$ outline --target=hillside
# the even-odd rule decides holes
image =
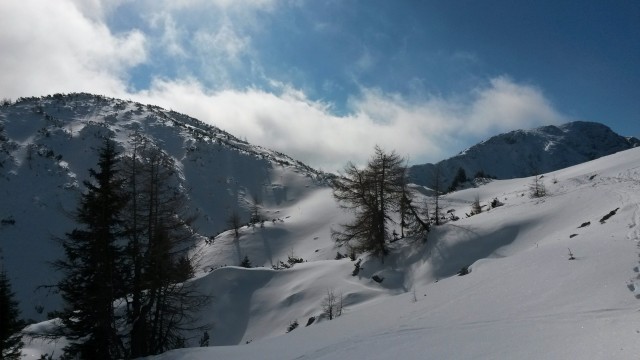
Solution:
[[[455,156],[437,163],[417,165],[410,167],[410,176],[413,183],[433,187],[436,171],[438,167],[441,182],[446,190],[451,184],[458,170],[462,168],[470,179],[479,172],[500,179],[509,179],[530,176],[536,173],[545,173],[561,169],[635,147],[640,145],[640,140],[633,137],[622,137],[603,124],[591,122],[576,121],[557,126],[551,125],[529,130],[518,130],[494,136],[467,149]]]
[[[3,260],[26,317],[41,322],[59,303],[57,296],[38,286],[53,283],[57,278],[47,263],[62,254],[54,239],[75,227],[70,218],[89,168],[95,166],[96,152],[105,134],[112,133],[124,151],[130,134],[139,130],[175,159],[192,211],[199,215],[196,225],[199,235],[192,251],[199,259],[194,283],[214,301],[198,315],[200,324],[210,326],[210,348],[196,348],[202,331],[187,333],[190,348],[168,352],[153,359],[332,359],[340,357],[382,359],[399,356],[409,359],[497,359],[635,358],[640,351],[638,311],[640,292],[638,245],[640,238],[640,147],[543,174],[548,196],[536,199],[528,197],[532,177],[498,180],[443,196],[441,205],[461,218],[433,228],[426,243],[408,238],[390,244],[391,254],[383,260],[362,255],[362,270],[353,277],[354,262],[347,258],[336,260],[336,252],[346,253],[331,241],[331,231],[352,216],[335,203],[326,176],[282,154],[248,144],[221,130],[180,114],[148,105],[87,94],[72,94],[20,100],[0,108],[0,233]],[[230,213],[237,209],[246,220],[258,197],[265,224],[240,227],[237,240],[225,221]],[[65,339],[49,342],[25,337],[27,357],[38,358],[41,353],[60,355]],[[321,313],[328,291],[340,297],[344,313],[331,321]],[[476,195],[487,210],[494,198],[505,204],[467,218]],[[292,256],[304,260],[288,269],[272,269]],[[252,269],[237,267],[245,255],[252,262]],[[30,331],[49,325],[46,321],[32,325]],[[300,326],[287,334],[294,321]],[[457,277],[463,267],[471,272]]]
[[[200,315],[203,322],[213,323],[212,342],[218,346],[170,351],[153,359],[320,359],[351,358],[386,359],[399,356],[406,359],[486,359],[507,358],[530,359],[634,359],[640,350],[638,312],[640,293],[638,246],[640,239],[640,147],[544,175],[548,196],[534,200],[528,196],[531,178],[494,181],[478,188],[451,193],[442,200],[462,218],[433,229],[427,244],[408,240],[396,242],[384,263],[365,257],[361,273],[352,277],[353,263],[349,259],[321,260],[322,254],[288,270],[229,267],[203,270],[194,281],[217,300]],[[235,259],[234,245],[248,247],[256,259],[276,240],[289,244],[296,253],[330,254],[334,249],[325,236],[334,222],[344,218],[320,188],[294,206],[278,208],[286,221],[266,224],[264,228],[243,229],[239,244],[234,244],[229,233],[220,234],[214,242],[204,259]],[[322,302],[328,288],[344,297],[344,314],[331,322],[321,316]],[[484,206],[497,197],[504,205],[471,217],[464,216],[477,195]],[[28,354],[58,350],[64,343],[44,344],[36,340],[30,343]],[[295,319],[301,326],[287,334],[287,328]],[[471,271],[463,277],[456,274],[465,266]],[[373,274],[385,278],[380,284],[372,280]],[[311,326],[305,326],[311,315],[317,319]],[[193,334],[192,346],[201,334]]]
[[[238,346],[177,350],[158,357],[163,360],[220,358],[229,359],[333,359],[340,358],[385,359],[396,357],[407,359],[568,359],[634,359],[640,350],[638,315],[640,284],[638,277],[638,242],[640,238],[640,149],[632,149],[543,176],[550,196],[534,200],[527,196],[531,178],[495,181],[479,188],[452,193],[444,201],[459,214],[468,211],[470,203],[477,194],[485,204],[496,196],[506,205],[438,227],[432,232],[428,245],[412,242],[396,242],[393,255],[382,264],[373,258],[365,261],[365,273],[355,277],[351,276],[352,263],[346,259],[308,263],[287,271],[229,268],[217,270],[197,280],[225,301],[218,304],[232,314],[242,314],[242,321],[218,322],[222,337],[228,331],[244,334]],[[318,315],[322,295],[330,286],[345,296],[345,314],[335,320],[303,327],[309,315]],[[301,327],[285,335],[286,325],[296,318]],[[382,284],[371,281],[371,274],[378,274],[385,278]],[[470,274],[455,276],[462,266],[469,266]],[[569,251],[576,257],[569,260]]]
[[[128,147],[128,136],[137,131],[146,136],[176,161],[183,187],[188,190],[189,210],[197,216],[195,227],[202,239],[216,235],[227,228],[227,219],[232,211],[237,211],[243,220],[248,222],[250,209],[256,198],[265,209],[271,206],[293,206],[307,189],[326,189],[326,175],[282,154],[249,144],[223,131],[182,114],[148,105],[88,94],[57,95],[40,98],[23,98],[12,104],[4,104],[0,109],[0,226],[0,248],[24,317],[40,321],[46,319],[46,314],[59,306],[59,297],[41,286],[55,284],[58,275],[51,271],[50,262],[62,256],[61,248],[55,240],[75,228],[71,218],[89,169],[96,166],[97,152],[105,135],[113,133],[123,152]],[[285,256],[274,249],[273,256]],[[238,265],[235,261],[226,264]],[[267,217],[277,215],[265,213]]]

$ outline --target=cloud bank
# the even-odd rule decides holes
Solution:
[[[366,161],[376,144],[407,157],[414,163],[440,160],[461,150],[474,142],[499,132],[566,121],[564,116],[557,111],[539,88],[519,83],[505,76],[491,78],[464,93],[448,97],[430,96],[408,99],[400,94],[387,92],[383,89],[362,87],[348,98],[347,111],[338,114],[328,102],[311,98],[302,90],[273,79],[269,88],[251,87],[238,88],[228,83],[223,87],[210,88],[193,75],[169,77],[161,73],[152,74],[149,86],[135,91],[131,85],[130,75],[138,66],[152,63],[155,59],[150,54],[152,34],[137,29],[116,33],[108,27],[104,19],[113,9],[96,0],[79,7],[72,0],[61,0],[54,3],[32,0],[4,1],[0,3],[0,46],[4,54],[0,60],[0,97],[36,96],[59,92],[83,91],[125,98],[158,105],[182,112],[219,127],[255,144],[280,151],[323,170],[334,171],[343,167],[347,161],[362,163]],[[205,29],[193,32],[197,35],[189,39],[181,35],[171,11],[203,2],[198,0],[168,2],[153,20],[159,29],[165,52],[174,57],[194,56],[185,52],[187,40],[202,52],[196,56],[226,59],[231,66],[243,54],[251,53],[251,39],[229,19],[221,21],[216,31]],[[238,12],[241,6],[264,9],[274,6],[270,0],[237,2],[218,0],[215,4],[219,10]]]

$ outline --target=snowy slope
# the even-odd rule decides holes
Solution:
[[[59,255],[60,249],[49,237],[69,231],[74,225],[63,212],[72,210],[88,168],[95,165],[95,151],[103,131],[113,131],[123,146],[129,132],[141,128],[177,160],[195,211],[200,213],[198,229],[203,236],[195,250],[199,257],[196,281],[202,291],[213,296],[214,302],[200,314],[201,324],[210,325],[212,347],[177,350],[154,358],[163,359],[331,359],[343,357],[381,359],[400,356],[410,359],[564,359],[568,358],[635,359],[640,353],[638,308],[640,296],[638,245],[640,238],[640,148],[633,149],[544,175],[549,196],[538,200],[527,197],[531,178],[494,181],[480,187],[450,194],[442,199],[447,209],[452,209],[461,219],[435,228],[426,243],[407,239],[392,244],[392,253],[382,264],[379,259],[363,257],[363,271],[352,277],[354,263],[348,259],[334,260],[337,250],[330,238],[331,230],[351,216],[336,205],[323,175],[280,154],[250,145],[222,131],[176,113],[149,106],[83,94],[67,96],[31,99],[0,109],[0,122],[4,124],[6,138],[0,151],[0,219],[15,220],[0,227],[0,237],[5,262],[28,318],[45,318],[34,310],[36,305],[45,306],[44,313],[56,307],[51,297],[33,288],[56,279],[45,263]],[[224,223],[229,211],[236,208],[246,217],[256,191],[263,201],[264,226],[242,226],[238,240]],[[321,316],[323,299],[329,289],[343,298],[344,314],[331,321]],[[64,343],[27,339],[27,358],[46,352],[60,354]],[[506,205],[466,218],[477,195],[485,205],[496,197]],[[272,266],[292,255],[306,260],[290,269],[272,270]],[[246,254],[256,268],[247,269],[235,267]],[[618,207],[617,213],[601,224],[599,219]],[[290,333],[285,330],[295,319],[301,325]],[[466,265],[472,272],[465,276],[455,276]],[[190,345],[195,345],[202,333],[192,333]],[[380,284],[371,279],[374,274],[384,278]],[[568,261],[568,247],[577,259]],[[310,317],[317,317],[313,325],[305,326]]]
[[[21,306],[23,316],[28,319],[45,320],[47,313],[59,307],[59,297],[41,286],[54,284],[58,278],[47,263],[62,256],[61,248],[53,238],[63,236],[75,226],[71,218],[89,168],[96,166],[97,151],[107,133],[114,134],[122,149],[126,149],[128,136],[136,130],[144,134],[175,159],[188,194],[190,211],[198,215],[195,228],[203,237],[212,237],[228,228],[226,221],[231,211],[237,211],[245,222],[249,220],[249,209],[257,195],[265,208],[273,206],[293,206],[299,197],[311,189],[326,189],[326,176],[282,154],[251,145],[221,130],[180,114],[153,106],[87,94],[70,94],[20,99],[14,104],[0,107],[0,213],[0,247],[5,265]],[[272,256],[281,257],[287,256],[274,249]],[[239,264],[226,261],[210,265]]]
[[[636,359],[640,353],[640,279],[638,273],[640,225],[640,149],[632,149],[544,176],[549,196],[534,200],[527,196],[531,178],[495,181],[481,187],[450,194],[444,201],[459,214],[467,212],[474,197],[479,195],[484,204],[497,196],[505,205],[480,214],[438,227],[431,235],[428,243],[396,242],[393,255],[383,265],[373,258],[364,262],[365,272],[356,277],[351,276],[352,263],[347,259],[310,262],[285,271],[228,267],[216,270],[198,279],[202,286],[213,290],[218,300],[202,317],[218,321],[213,338],[219,337],[219,343],[236,343],[240,345],[176,350],[154,358],[166,360],[227,359],[334,359],[338,358],[377,359],[397,358],[412,359]],[[308,316],[319,314],[323,289],[333,288],[345,295],[345,315],[331,321],[325,320],[304,328]],[[296,318],[301,327],[285,335],[286,325]],[[369,278],[374,273],[385,275],[383,283],[378,285]],[[455,276],[459,268],[470,264],[470,275]],[[306,221],[314,215],[301,216],[296,220],[292,217],[289,226]],[[614,215],[600,222],[613,209],[618,209]],[[569,247],[577,259],[569,261]]]
[[[518,130],[494,136],[467,149],[453,157],[434,164],[415,165],[410,168],[410,176],[414,183],[433,187],[436,167],[439,167],[441,181],[445,189],[450,185],[459,168],[464,169],[468,177],[472,177],[481,170],[486,174],[501,179],[509,179],[530,176],[536,173],[545,173],[564,168],[635,147],[640,145],[640,140],[632,137],[628,138],[619,135],[603,124],[591,122],[576,121],[557,126],[551,125],[528,130]]]

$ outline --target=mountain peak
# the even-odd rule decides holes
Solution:
[[[447,188],[461,167],[469,177],[480,172],[500,179],[506,179],[529,176],[538,173],[548,172],[574,165],[635,147],[640,145],[640,140],[633,137],[624,137],[617,134],[605,125],[595,122],[576,121],[558,125],[549,125],[527,130],[516,130],[494,136],[468,148],[453,157],[434,164],[415,165],[410,168],[410,175],[413,182],[420,185],[432,186],[437,166],[439,168],[442,185]]]

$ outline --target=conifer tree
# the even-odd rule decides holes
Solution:
[[[252,265],[250,260],[246,254],[240,264],[241,267],[248,268],[252,268]]]
[[[82,195],[74,218],[80,226],[69,233],[62,240],[65,258],[55,262],[53,266],[62,272],[63,277],[57,285],[65,304],[61,316],[65,335],[70,343],[64,350],[66,356],[84,359],[110,359],[121,358],[125,353],[118,330],[119,319],[115,314],[114,301],[124,295],[119,261],[122,257],[122,249],[119,243],[122,233],[121,213],[125,203],[125,198],[122,192],[122,181],[117,171],[118,157],[115,142],[107,138],[99,152],[98,170],[89,170],[92,181],[85,181],[86,192]]]
[[[14,299],[15,295],[12,291],[10,282],[4,267],[0,271],[0,359],[13,360],[17,360],[21,358],[21,350],[23,346],[21,339],[20,332],[23,328],[25,324],[19,317],[20,313],[18,306],[18,302]]]
[[[194,234],[191,225],[195,218],[187,213],[187,200],[179,179],[173,159],[148,140],[139,135],[131,141],[131,153],[125,158],[126,188],[130,194],[127,209],[127,236],[129,240],[126,253],[127,264],[129,301],[128,306],[128,321],[132,326],[129,340],[132,357],[158,354],[167,350],[183,346],[182,332],[193,320],[194,311],[206,302],[207,298],[200,295],[185,281],[193,275],[192,259],[188,255]]]
[[[353,211],[355,216],[353,222],[341,225],[341,230],[333,230],[332,236],[339,245],[347,244],[354,252],[370,252],[375,255],[383,257],[388,253],[387,244],[390,239],[389,226],[395,222],[391,215],[398,212],[402,212],[400,219],[410,214],[418,215],[411,203],[411,195],[406,186],[406,169],[403,165],[404,160],[394,152],[387,153],[377,146],[374,150],[374,154],[364,169],[358,169],[353,163],[348,163],[341,177],[334,181],[334,197],[342,207]]]

